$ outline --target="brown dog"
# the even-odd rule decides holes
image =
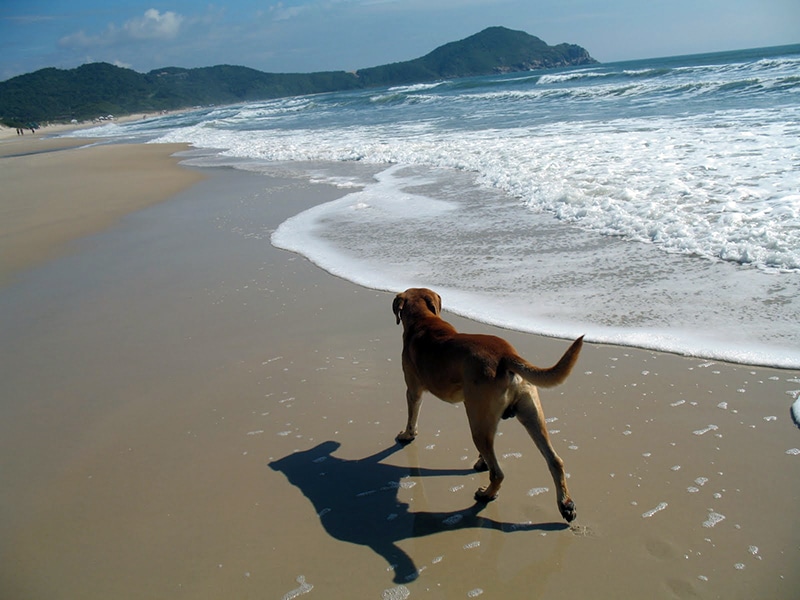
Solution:
[[[526,429],[547,462],[557,490],[557,500],[560,513],[569,523],[576,518],[576,510],[568,492],[563,462],[551,445],[536,386],[551,387],[565,381],[575,363],[582,346],[582,337],[575,340],[556,365],[548,369],[535,367],[520,357],[508,342],[497,336],[462,334],[441,318],[441,296],[426,288],[411,288],[397,295],[392,304],[397,323],[404,323],[402,363],[407,388],[408,420],[406,428],[395,438],[402,443],[409,443],[417,436],[417,423],[422,393],[427,390],[444,401],[452,403],[464,402],[473,440],[480,454],[474,468],[479,471],[489,470],[490,485],[479,489],[474,496],[481,501],[490,501],[496,497],[504,477],[494,450],[494,440],[500,419],[515,416]]]

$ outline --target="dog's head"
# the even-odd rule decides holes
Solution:
[[[428,315],[438,316],[441,312],[442,303],[441,298],[436,292],[426,288],[410,288],[396,296],[393,302],[393,311],[395,315],[397,324],[400,324],[403,318],[409,318],[415,316]]]

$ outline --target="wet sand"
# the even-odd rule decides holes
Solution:
[[[15,272],[48,259],[65,250],[64,246],[72,240],[110,226],[123,215],[168,198],[201,178],[198,172],[177,168],[178,159],[170,156],[184,147],[177,145],[101,145],[87,146],[95,141],[75,138],[46,138],[41,134],[0,139],[0,179],[2,183],[0,209],[0,284]]]
[[[343,193],[327,186],[224,170],[202,173],[177,166],[161,154],[165,170],[195,178],[168,193],[158,178],[138,178],[137,193],[170,200],[127,207],[83,231],[69,230],[38,259],[17,264],[0,292],[0,590],[9,598],[333,598],[796,598],[800,585],[800,432],[789,418],[789,407],[800,390],[800,372],[727,364],[619,347],[586,344],[575,371],[563,386],[541,393],[554,444],[565,462],[579,517],[571,528],[561,521],[547,467],[522,428],[514,420],[502,422],[497,446],[507,477],[497,501],[477,506],[471,496],[487,477],[469,470],[476,457],[462,409],[425,397],[418,440],[403,448],[392,441],[406,419],[400,359],[401,333],[391,313],[392,294],[357,287],[269,244],[269,233],[290,215]],[[5,189],[22,168],[59,153],[75,163],[59,172],[60,191],[80,188],[100,208],[109,197],[91,164],[114,156],[127,164],[142,164],[141,146],[110,146],[0,159]],[[500,330],[446,314],[458,329],[502,334],[535,364],[552,365],[569,342]],[[32,201],[19,181],[1,203]],[[14,213],[1,226],[13,229]],[[3,257],[16,246],[5,241]]]

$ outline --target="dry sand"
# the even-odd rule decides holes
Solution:
[[[272,598],[648,598],[796,598],[800,589],[800,452],[800,433],[789,419],[789,407],[800,389],[800,373],[719,363],[626,348],[587,345],[571,378],[561,387],[541,393],[554,442],[566,464],[579,518],[571,529],[560,521],[546,465],[518,423],[503,421],[498,446],[507,477],[498,501],[477,507],[471,495],[487,478],[468,469],[475,458],[463,410],[426,397],[417,441],[402,449],[392,441],[406,419],[399,355],[402,334],[391,313],[392,294],[364,289],[331,276],[301,258],[269,246],[269,235],[282,219],[342,193],[327,186],[221,170],[169,199],[119,219],[119,209],[113,226],[64,246],[64,240],[86,233],[52,224],[48,261],[27,262],[0,291],[0,597],[13,599]],[[110,195],[95,161],[144,165],[154,150],[173,175],[197,178],[151,147],[116,146],[0,159],[5,190],[2,203],[4,231],[18,227],[5,205],[31,202],[58,189],[63,199],[102,207]],[[552,364],[568,342],[500,330],[446,315],[459,329],[502,334],[534,363]],[[140,176],[136,191],[151,198],[164,198],[163,180]],[[13,179],[34,167],[40,173],[28,187]],[[57,188],[43,180],[51,169],[60,169]],[[70,169],[40,161],[69,160]],[[87,232],[112,222],[102,216]]]

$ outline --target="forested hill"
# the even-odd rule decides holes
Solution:
[[[500,27],[491,27],[466,39],[441,46],[425,56],[414,60],[360,70],[356,73],[364,86],[408,84],[435,80],[485,75],[597,63],[584,48],[571,44],[549,45],[540,39],[521,31],[515,31]]]
[[[86,120],[109,114],[118,115],[177,109],[200,105],[227,104],[306,94],[423,82],[454,78],[596,63],[585,49],[571,44],[552,46],[529,34],[500,27],[491,27],[463,40],[447,44],[418,59],[350,72],[339,71],[302,74],[283,74],[267,73],[244,67],[225,65],[190,69],[167,67],[144,74],[105,63],[92,63],[68,70],[48,68],[0,82],[0,121],[11,126],[53,121]]]

